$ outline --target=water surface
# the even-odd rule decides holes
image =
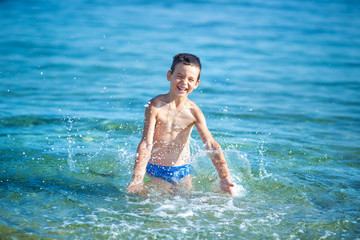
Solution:
[[[360,157],[360,69],[360,4],[356,1],[215,1],[152,2],[146,1],[38,1],[1,1],[0,6],[0,139],[0,235],[6,239],[34,238],[79,239],[265,239],[355,239],[360,237],[359,193]],[[195,130],[191,140],[194,192],[185,196],[164,196],[153,192],[147,197],[126,195],[125,188],[131,178],[135,152],[141,137],[145,104],[153,97],[168,91],[169,84],[165,77],[173,56],[179,52],[192,52],[201,58],[203,66],[200,86],[189,97],[203,109],[210,130],[223,149],[237,189],[237,196],[233,198],[217,193],[217,175]]]

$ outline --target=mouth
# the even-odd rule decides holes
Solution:
[[[178,91],[181,92],[187,92],[188,89],[185,87],[181,87],[177,86]]]

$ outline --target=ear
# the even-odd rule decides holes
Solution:
[[[167,73],[167,80],[170,81],[171,81],[170,77],[171,77],[172,72],[169,70]]]
[[[195,89],[199,86],[200,80],[201,79],[198,79],[195,85],[194,89]]]

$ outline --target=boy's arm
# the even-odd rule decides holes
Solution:
[[[228,192],[233,196],[233,191],[232,187],[236,186],[231,182],[231,175],[228,168],[226,161],[221,149],[220,145],[215,141],[207,127],[205,118],[203,114],[198,107],[195,111],[195,116],[196,120],[195,125],[200,136],[202,140],[205,145],[205,149],[209,151],[209,156],[217,171],[220,178],[220,187],[224,192]]]
[[[136,193],[140,192],[143,188],[143,180],[145,175],[146,169],[147,164],[149,160],[152,148],[156,121],[156,108],[151,104],[145,109],[145,118],[142,138],[138,146],[135,161],[133,175],[132,174],[133,179],[127,187],[127,191],[130,193]]]

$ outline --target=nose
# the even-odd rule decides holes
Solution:
[[[182,83],[187,84],[189,82],[188,78],[182,78],[181,81]]]

